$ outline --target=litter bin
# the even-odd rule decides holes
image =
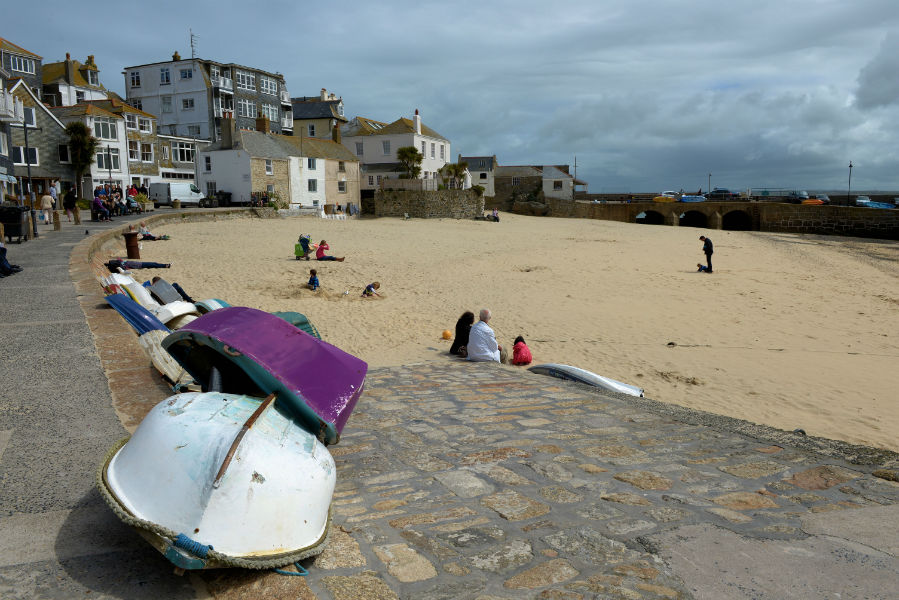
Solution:
[[[140,259],[138,236],[139,232],[133,232],[130,231],[122,233],[125,238],[125,244],[127,256],[128,259]]]
[[[172,201],[172,208],[175,209],[180,209],[181,207],[181,201],[178,199],[176,199]]]
[[[28,217],[30,210],[29,208],[20,206],[0,206],[0,221],[4,226],[4,233],[8,241],[11,242],[13,237],[17,237],[20,244],[23,237],[27,237],[29,229]]]

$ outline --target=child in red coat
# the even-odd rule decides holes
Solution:
[[[512,364],[517,365],[529,365],[532,361],[532,355],[522,336],[518,336],[514,341],[513,352],[513,357]]]

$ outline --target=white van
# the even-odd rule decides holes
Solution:
[[[149,189],[149,199],[154,203],[154,207],[165,206],[171,206],[173,200],[180,200],[182,207],[191,206],[198,206],[200,201],[205,197],[198,187],[192,183],[186,182],[167,182],[163,183],[151,183]]]

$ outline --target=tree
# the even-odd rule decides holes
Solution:
[[[406,179],[415,179],[419,177],[421,173],[421,166],[424,156],[413,146],[399,147],[397,153],[397,157],[406,173]]]
[[[99,142],[91,133],[90,129],[82,122],[78,121],[70,122],[66,127],[65,132],[69,138],[70,158],[76,176],[78,196],[82,196],[82,179],[84,172],[88,170],[94,161],[96,152]]]
[[[450,189],[461,189],[465,171],[468,166],[467,162],[462,161],[458,163],[446,163],[439,171],[444,182]]]

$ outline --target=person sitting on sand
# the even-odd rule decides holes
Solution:
[[[522,336],[518,336],[514,341],[512,365],[529,365],[532,361],[532,355]]]
[[[698,270],[696,271],[699,272],[703,272],[708,271],[708,267],[700,263],[697,263]]]
[[[455,355],[462,356],[463,358],[467,356],[467,346],[469,342],[470,331],[475,319],[474,313],[470,311],[465,311],[458,320],[455,327],[455,337],[450,348],[449,353]]]
[[[507,352],[497,343],[494,331],[489,327],[488,323],[492,316],[491,310],[484,308],[479,312],[480,320],[471,327],[467,348],[468,360],[473,361],[492,361],[504,363],[508,362]]]
[[[362,297],[368,298],[381,295],[377,291],[380,287],[380,283],[376,281],[366,286],[362,293]]]
[[[307,284],[309,288],[313,291],[317,290],[320,286],[318,276],[317,278],[317,273],[316,269],[310,269],[310,277]]]
[[[139,225],[140,225],[139,233],[141,234],[141,240],[167,240],[171,238],[167,235],[157,236],[153,234],[148,229],[145,221],[141,221]]]
[[[316,251],[316,260],[323,261],[336,261],[343,262],[345,259],[345,257],[338,257],[325,255],[325,251],[330,249],[328,244],[327,244],[326,240],[321,240]]]

